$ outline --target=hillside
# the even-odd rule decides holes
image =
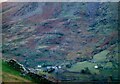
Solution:
[[[31,83],[32,81],[30,77],[28,76],[22,77],[24,76],[20,75],[21,73],[17,71],[13,68],[8,65],[4,60],[2,63],[2,82],[26,82]],[[0,59],[0,61],[1,61],[1,60]],[[33,83],[34,83],[34,82],[33,81]]]
[[[118,48],[119,43],[118,36],[118,30],[117,26],[118,22],[118,3],[100,3],[96,2],[80,3],[73,2],[75,3],[67,2],[69,3],[63,2],[56,3],[54,2],[50,3],[30,2],[7,2],[2,4],[2,18],[2,33],[3,43],[1,47],[2,49],[3,58],[10,59],[15,59],[25,66],[34,69],[38,69],[42,67],[42,70],[52,66],[56,71],[50,74],[54,75],[58,80],[69,81],[90,81],[95,80],[90,78],[94,76],[96,80],[103,80],[108,81],[111,76],[113,78],[110,80],[118,80],[117,74],[118,72],[117,70],[119,65],[118,60],[119,51]],[[98,69],[95,68],[97,65]],[[76,78],[74,79],[70,77]],[[89,72],[90,69],[90,74]]]
[[[0,77],[2,77],[2,83],[6,84],[7,83],[24,83],[37,84],[35,83],[39,84],[37,83],[44,84],[49,84],[47,83],[51,84],[55,84],[55,82],[53,82],[50,80],[43,77],[39,74],[40,75],[35,75],[37,74],[30,71],[27,71],[27,73],[20,71],[21,70],[17,68],[19,67],[15,68],[16,67],[15,63],[11,66],[9,61],[2,60],[2,76],[0,73]],[[20,65],[21,67],[21,64]]]

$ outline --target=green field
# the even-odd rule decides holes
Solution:
[[[85,62],[79,62],[74,65],[72,65],[74,66],[67,70],[72,71],[74,71],[79,72],[84,69],[88,67],[89,70],[93,73],[99,73],[99,70],[94,68],[94,66],[97,64],[86,61],[83,61]]]
[[[94,59],[95,63],[86,61],[80,62],[78,62],[75,64],[69,69],[67,70],[72,71],[74,71],[79,72],[84,69],[87,68],[92,72],[90,73],[95,73],[99,74],[99,70],[94,68],[94,67],[98,65],[98,63],[105,62],[106,60],[106,55],[110,52],[107,50],[105,50],[93,56],[93,61]],[[108,63],[106,66],[110,66]]]
[[[106,77],[112,76],[114,80],[117,80],[118,78],[118,67],[117,63],[116,65],[117,61],[114,61],[115,60],[118,58],[118,55],[111,54],[115,57],[112,59],[113,61],[108,61],[107,62],[108,58],[107,57],[110,51],[106,50],[105,50],[101,52],[95,55],[94,55],[92,60],[94,60],[94,62],[87,61],[79,62],[75,63],[77,64],[73,64],[71,68],[67,69],[68,70],[74,72],[81,72],[79,71],[86,69],[84,68],[88,68],[90,70],[91,74],[102,75]],[[95,66],[98,66],[98,68],[95,68]]]
[[[111,51],[105,50],[93,56],[93,60],[95,60],[97,62],[102,62],[106,61],[106,55]]]

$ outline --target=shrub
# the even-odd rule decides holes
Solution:
[[[81,70],[81,73],[86,74],[91,74],[90,70],[89,70],[87,66],[86,68]]]

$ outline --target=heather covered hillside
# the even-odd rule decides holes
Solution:
[[[3,58],[8,59],[15,59],[21,63],[26,67],[33,68],[37,69],[40,68],[44,71],[46,66],[54,66],[55,71],[50,74],[54,75],[57,79],[64,80],[78,80],[82,81],[86,80],[89,81],[91,77],[96,76],[94,80],[98,80],[102,77],[103,79],[108,80],[112,76],[114,80],[118,80],[117,74],[118,72],[118,57],[119,53],[118,46],[119,43],[118,38],[118,3],[113,3],[105,2],[107,3],[89,2],[84,3],[76,2],[48,2],[45,3],[41,2],[8,2],[6,3],[2,3],[2,17],[2,36],[3,40],[2,49]],[[71,78],[72,75],[75,79]],[[105,74],[104,76],[103,78],[103,74]]]

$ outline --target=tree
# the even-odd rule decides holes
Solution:
[[[91,73],[88,67],[87,67],[83,69],[82,68],[81,73],[86,74],[91,74]]]
[[[67,64],[66,66],[67,68],[71,68],[71,64]]]

